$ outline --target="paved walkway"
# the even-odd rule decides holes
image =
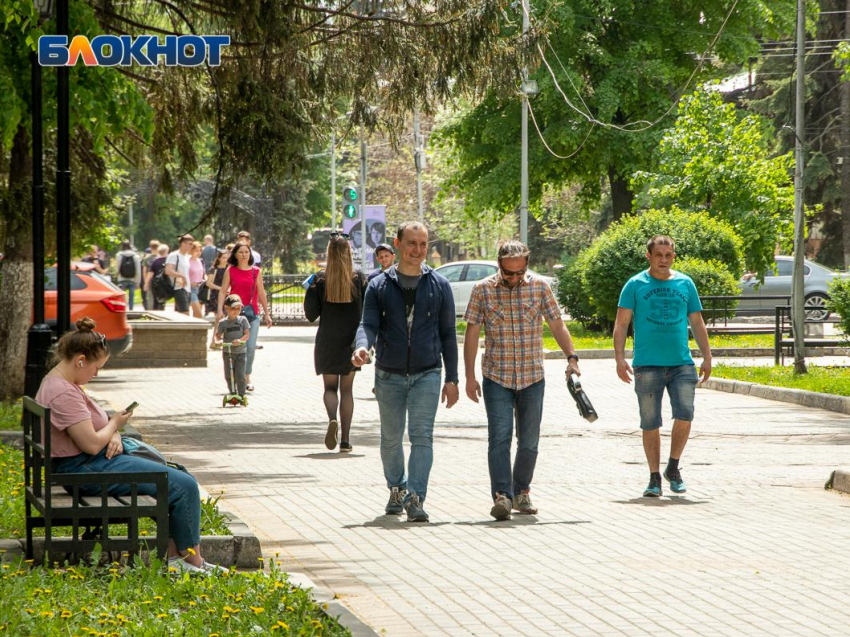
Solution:
[[[353,612],[378,631],[390,635],[638,635],[642,634],[759,635],[846,635],[850,621],[846,582],[850,566],[850,499],[821,488],[833,467],[850,466],[850,419],[845,415],[706,390],[697,391],[695,432],[681,464],[690,492],[653,501],[639,497],[647,479],[632,390],[616,378],[613,361],[583,361],[584,385],[601,416],[592,426],[579,418],[563,382],[564,361],[548,361],[543,433],[533,493],[541,514],[498,523],[490,519],[485,409],[463,397],[455,409],[438,411],[434,465],[427,504],[432,524],[414,526],[382,514],[387,495],[380,466],[378,412],[372,393],[371,366],[355,382],[354,454],[328,453],[322,445],[326,422],[312,360],[313,327],[263,329],[253,377],[258,388],[248,409],[219,407],[224,386],[219,355],[212,352],[207,370],[105,370],[89,388],[119,408],[136,399],[140,404],[134,424],[152,441],[192,469],[202,485],[253,527],[269,557],[279,553],[285,569],[305,572],[318,584],[332,589]]]

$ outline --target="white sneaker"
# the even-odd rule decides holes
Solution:
[[[207,575],[208,571],[203,568],[195,566],[187,562],[182,557],[176,556],[168,559],[168,569],[170,573],[177,573],[175,574],[185,573]]]
[[[208,563],[204,560],[202,562],[201,569],[208,573],[213,574],[229,573],[229,569],[220,565]]]

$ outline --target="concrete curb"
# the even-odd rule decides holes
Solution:
[[[288,574],[289,582],[307,591],[313,599],[327,616],[337,620],[341,625],[349,630],[353,637],[378,637],[378,633],[366,624],[338,600],[330,589],[318,587],[303,573],[293,572]]]
[[[833,471],[825,485],[825,489],[838,491],[838,492],[850,494],[850,469],[838,469]]]
[[[777,401],[795,404],[807,407],[824,409],[850,415],[850,397],[839,396],[823,393],[790,388],[775,387],[722,378],[711,378],[700,386],[711,390],[747,395]]]
[[[734,357],[771,357],[775,354],[772,347],[770,348],[719,348],[711,350],[714,358]],[[850,349],[843,347],[826,347],[822,348],[806,348],[807,356],[845,356],[850,354]],[[614,349],[588,349],[586,350],[577,350],[578,356],[583,359],[615,359]],[[566,358],[561,350],[544,350],[545,359],[561,359]],[[701,352],[697,349],[692,349],[690,353],[697,358],[701,357]],[[626,349],[625,354],[627,358],[632,357],[632,350]]]

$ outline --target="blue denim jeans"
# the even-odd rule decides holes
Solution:
[[[483,381],[482,390],[488,421],[488,461],[493,498],[500,492],[511,498],[529,488],[532,481],[538,453],[538,444],[542,417],[545,380],[541,380],[525,388],[518,390],[509,389],[485,377]],[[511,465],[511,446],[516,417],[517,451],[512,472]]]
[[[134,307],[135,282],[131,280],[119,280],[117,283],[120,288],[128,293],[128,309],[133,311]]]
[[[695,390],[698,380],[696,369],[692,364],[678,366],[667,367],[661,366],[640,366],[634,368],[635,390],[638,398],[640,415],[640,428],[644,430],[653,430],[662,427],[662,400],[665,388],[668,393],[672,409],[673,420],[693,421]]]
[[[169,537],[173,539],[178,550],[183,551],[200,543],[200,515],[201,511],[198,485],[194,477],[177,469],[149,460],[125,454],[107,460],[104,449],[95,456],[84,453],[68,458],[53,458],[53,465],[55,473],[157,472],[166,470],[168,475],[169,527]],[[129,495],[129,485],[113,485],[107,494],[114,496]],[[140,484],[137,492],[141,495],[155,495],[155,484]],[[100,495],[100,488],[95,486],[81,488],[81,494],[91,496]]]
[[[381,426],[381,458],[388,488],[396,487],[405,488],[419,496],[421,501],[425,500],[430,472],[433,461],[433,428],[441,390],[441,368],[435,368],[424,372],[407,376],[375,369],[375,393],[379,407]],[[411,447],[408,466],[408,478],[405,480],[405,466],[403,446],[403,438],[406,421],[408,428],[408,436]]]
[[[249,339],[246,348],[247,354],[245,370],[245,374],[250,375],[252,372],[253,364],[260,326],[260,321],[259,317],[255,317],[253,320],[249,321],[250,329]]]

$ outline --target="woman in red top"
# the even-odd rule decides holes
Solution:
[[[218,305],[216,317],[216,325],[223,317],[223,302],[229,294],[238,294],[244,304],[242,314],[248,318],[251,329],[249,340],[247,344],[246,375],[246,389],[250,392],[255,390],[250,379],[259,331],[260,315],[258,304],[262,307],[265,325],[270,328],[272,324],[261,269],[253,265],[254,259],[249,246],[242,241],[234,247],[228,260],[229,267],[225,272],[218,297]]]

